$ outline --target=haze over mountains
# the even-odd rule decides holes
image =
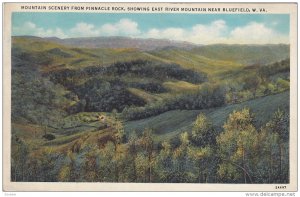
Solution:
[[[14,37],[53,43],[66,46],[67,47],[81,48],[96,49],[132,49],[138,51],[142,51],[151,53],[161,57],[166,53],[177,51],[182,55],[181,53],[184,52],[195,54],[199,57],[203,57],[216,60],[234,61],[246,65],[259,63],[259,65],[282,60],[289,56],[289,44],[265,44],[259,45],[255,44],[251,45],[247,44],[221,44],[201,45],[188,42],[177,41],[169,39],[151,39],[134,38],[117,36],[105,37],[87,37],[69,38],[63,39],[55,37],[44,37],[46,38],[31,36],[12,36]]]
[[[45,38],[46,40],[55,42],[61,44],[74,47],[93,48],[109,48],[113,49],[120,48],[132,48],[141,50],[146,51],[165,48],[166,47],[176,47],[186,49],[191,49],[201,45],[194,44],[189,42],[176,41],[165,39],[155,39],[149,38],[145,39],[139,38],[135,38],[115,36],[111,37],[91,37],[71,38],[61,39],[56,37],[50,38]]]

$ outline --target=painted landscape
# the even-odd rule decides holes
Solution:
[[[200,44],[180,39],[152,38],[145,38],[125,36],[93,36],[66,38],[30,35],[13,35],[12,39],[11,94],[11,181],[18,182],[101,182],[166,183],[266,183],[289,183],[289,156],[290,52],[288,43],[237,44],[217,43]]]

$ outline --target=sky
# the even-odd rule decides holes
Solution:
[[[12,35],[16,36],[25,35],[44,37],[56,37],[63,38],[86,37],[111,36],[124,36],[136,38],[149,38],[166,39],[191,42],[197,44],[215,44],[219,43],[234,44],[268,44],[289,43],[289,15],[285,14],[171,14],[167,13],[155,14],[134,14],[128,13],[124,14],[98,13],[58,13],[18,12],[12,14]]]

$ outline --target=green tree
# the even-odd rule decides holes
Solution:
[[[253,117],[249,109],[245,108],[240,111],[234,111],[230,115],[223,127],[224,131],[217,138],[218,149],[221,162],[219,166],[218,173],[222,181],[229,182],[253,182],[252,177],[253,165],[252,160],[256,153],[256,147],[258,142],[257,137],[257,132],[253,124]]]
[[[71,182],[75,182],[79,177],[78,176],[79,172],[77,172],[76,167],[76,154],[71,151],[68,151],[67,156],[67,160],[68,162],[61,168],[58,176],[58,180],[63,181]]]
[[[130,162],[127,155],[128,155],[125,145],[121,144],[117,146],[119,147],[118,148],[116,152],[115,152],[111,162],[113,164],[115,177],[115,182],[123,182],[128,180],[128,173],[129,167],[128,163]]]
[[[154,159],[153,160],[154,148],[154,143],[153,139],[152,130],[148,128],[146,128],[143,133],[142,137],[141,138],[141,144],[143,148],[143,149],[146,153],[148,160],[148,167],[147,172],[148,178],[148,182],[152,182],[152,171]]]
[[[12,158],[12,171],[11,169],[12,174],[11,176],[13,181],[26,181],[27,173],[26,164],[28,159],[29,149],[29,148],[26,142],[18,137],[15,137],[15,139],[12,139],[12,145],[13,145],[12,149],[13,153]]]
[[[276,133],[270,131],[269,127],[265,126],[261,128],[258,141],[259,140],[260,141],[259,146],[259,152],[258,156],[259,158],[256,167],[258,173],[257,182],[264,183],[272,183],[276,182],[276,180],[280,171],[279,170],[279,155],[280,149],[278,146],[279,135]]]
[[[59,172],[58,179],[59,182],[66,182],[70,181],[70,176],[71,170],[69,166],[67,165],[63,165],[65,166],[62,166]]]
[[[139,152],[136,157],[134,163],[135,161],[135,165],[136,169],[135,169],[137,176],[137,182],[148,182],[148,179],[149,181],[147,170],[148,172],[149,166],[148,157],[145,152]]]
[[[172,156],[172,151],[170,143],[166,141],[165,140],[162,144],[162,148],[156,158],[155,167],[155,173],[157,177],[158,180],[156,181],[161,182],[171,182],[172,180],[173,169]]]
[[[283,91],[288,90],[290,86],[290,82],[279,77],[276,82],[277,86],[279,90],[279,91]]]
[[[98,173],[97,156],[99,153],[98,151],[90,149],[89,152],[87,152],[85,156],[85,160],[83,164],[84,164],[83,169],[84,167],[84,180],[88,182],[94,182],[99,180],[98,175],[99,177]]]
[[[115,146],[112,142],[108,142],[103,149],[100,149],[99,160],[100,160],[99,164],[99,168],[98,172],[100,179],[101,182],[116,182],[116,181],[118,177],[116,177],[116,171],[117,167],[116,162],[112,159],[114,159],[115,151]]]
[[[122,122],[117,120],[116,122],[115,120],[114,127],[116,131],[115,137],[117,145],[118,144],[125,143],[126,141],[126,135],[123,124]]]
[[[181,144],[179,147],[174,150],[173,157],[173,168],[174,168],[171,182],[181,183],[185,183],[194,182],[196,181],[195,169],[193,164],[192,159],[188,153],[190,146],[189,136],[187,132],[185,132],[181,134]]]
[[[128,158],[130,159],[130,163],[129,161],[128,165],[131,166],[129,174],[129,181],[130,179],[132,183],[133,182],[137,180],[137,175],[135,162],[137,155],[137,148],[138,150],[137,141],[138,140],[137,135],[135,131],[132,131],[130,137],[129,136],[128,147]]]
[[[207,183],[210,178],[212,176],[214,165],[212,162],[213,154],[213,150],[211,147],[207,146],[203,148],[194,147],[190,147],[188,151],[188,153],[190,157],[195,163],[195,167],[197,170],[197,182],[202,183],[200,182],[204,182]]]
[[[193,124],[192,135],[192,141],[198,146],[203,147],[208,145],[212,145],[216,144],[216,135],[211,121],[202,113],[198,115],[197,118]]]
[[[277,144],[279,148],[279,166],[277,178],[279,182],[287,182],[288,180],[289,172],[288,168],[289,160],[289,156],[288,152],[289,148],[289,117],[287,113],[280,109],[278,109],[274,114],[271,120],[266,124],[265,128],[269,135],[273,135],[278,136],[274,142],[272,142]]]
[[[252,92],[254,98],[256,98],[257,89],[258,89],[260,85],[262,80],[261,79],[259,76],[255,75],[254,76],[252,75],[248,76],[245,79],[245,83],[244,87]]]

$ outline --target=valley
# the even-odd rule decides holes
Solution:
[[[290,76],[289,45],[196,45],[191,43],[154,39],[138,39],[119,37],[73,38],[68,39],[15,36],[12,40],[12,83],[12,104],[11,108],[12,164],[11,172],[13,181],[55,182],[59,181],[76,182],[125,182],[246,183],[288,183],[289,179],[288,153],[289,149],[289,124]],[[246,163],[249,174],[246,178],[243,171],[233,166]],[[267,164],[273,170],[264,169]],[[225,160],[230,157],[232,163]]]

